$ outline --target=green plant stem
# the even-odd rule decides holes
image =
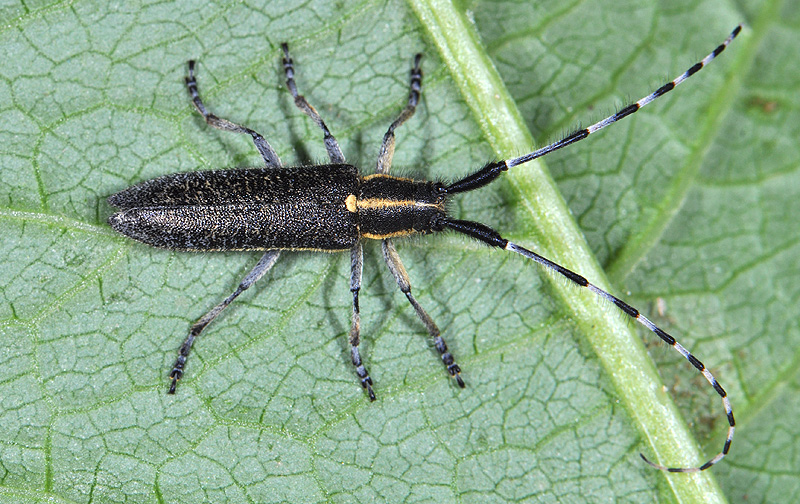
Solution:
[[[669,466],[693,466],[702,460],[696,449],[697,444],[670,397],[632,324],[615,309],[596,299],[586,289],[578,289],[551,275],[553,289],[562,299],[565,309],[575,321],[599,357],[606,371],[611,377],[621,401],[649,444],[649,457]],[[430,37],[495,152],[503,158],[535,144],[503,82],[464,15],[449,0],[408,0]],[[519,195],[539,239],[535,249],[555,261],[581,273],[601,288],[608,290],[605,274],[595,259],[549,173],[541,162],[537,161],[515,169],[507,175]],[[664,474],[677,502],[696,503],[722,503],[726,500],[711,471],[692,474]]]

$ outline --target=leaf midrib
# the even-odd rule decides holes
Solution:
[[[606,371],[610,375],[634,422],[655,451],[657,459],[675,460],[678,455],[685,456],[696,445],[674,404],[665,394],[657,394],[663,387],[640,339],[619,317],[610,317],[599,308],[600,302],[580,299],[570,287],[556,281],[553,287],[600,358]],[[496,153],[501,156],[526,139],[529,146],[533,143],[517,108],[472,28],[452,4],[443,0],[409,0],[410,4],[433,41],[477,121]],[[507,176],[520,196],[541,241],[540,249],[550,258],[577,270],[591,278],[599,287],[607,289],[608,281],[581,234],[555,184],[538,159],[535,165],[513,171]],[[667,475],[667,481],[676,499],[681,502],[725,502],[725,498],[711,472],[702,472],[683,479]],[[703,141],[713,137],[713,128],[705,126]],[[718,98],[716,115],[721,117],[723,111]]]

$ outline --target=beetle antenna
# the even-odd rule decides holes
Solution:
[[[514,166],[526,163],[584,139],[590,135],[632,114],[667,93],[699,71],[722,53],[725,49],[742,30],[741,23],[731,33],[726,40],[700,61],[696,63],[675,79],[661,86],[657,90],[607,117],[586,128],[573,132],[562,139],[520,157],[489,163],[480,170],[452,184],[446,188],[446,192],[450,194],[470,191],[488,184],[494,180],[503,172]]]
[[[576,142],[582,140],[591,134],[634,113],[643,107],[670,91],[696,73],[722,53],[725,49],[742,30],[741,23],[731,33],[726,40],[700,61],[696,63],[679,76],[671,81],[666,83],[650,94],[640,99],[634,103],[588,127],[574,132],[563,139],[523,156],[507,160],[506,164],[509,168],[521,164],[525,163]]]
[[[601,298],[613,304],[628,316],[640,323],[678,351],[684,358],[702,374],[722,399],[729,425],[728,433],[722,450],[715,456],[700,466],[684,468],[668,467],[653,463],[640,453],[643,460],[656,469],[671,472],[698,472],[708,469],[723,459],[730,449],[735,429],[735,422],[730,401],[727,394],[710,371],[693,355],[672,336],[657,326],[633,307],[616,297],[591,283],[584,277],[538,254],[505,239],[495,230],[485,225],[476,222],[448,219],[441,223],[448,228],[476,239],[489,245],[519,254],[536,262],[547,269],[561,275],[579,287],[587,288]]]

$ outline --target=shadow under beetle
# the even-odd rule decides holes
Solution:
[[[717,57],[742,30],[739,25],[721,45],[678,77],[616,113],[543,148],[514,159],[492,162],[454,183],[403,178],[389,175],[395,146],[395,130],[413,116],[421,93],[421,54],[416,54],[410,76],[410,91],[407,104],[383,137],[375,174],[362,176],[357,167],[347,163],[337,142],[318,113],[296,89],[293,63],[286,44],[282,44],[285,81],[297,107],[313,120],[322,131],[330,164],[284,168],[277,154],[260,133],[209,113],[201,100],[194,73],[195,61],[189,61],[186,85],[194,105],[210,126],[223,130],[250,135],[265,163],[265,168],[216,170],[173,174],[142,182],[108,197],[109,203],[120,210],[107,220],[116,231],[141,242],[166,249],[186,251],[261,250],[267,251],[231,294],[192,325],[170,373],[170,394],[174,393],[196,336],[229,304],[271,269],[283,250],[351,251],[350,289],[353,297],[352,323],[349,335],[352,364],[371,401],[375,399],[372,381],[359,353],[360,331],[359,297],[363,264],[362,239],[382,240],[383,256],[398,285],[425,326],[447,370],[461,388],[465,386],[460,369],[431,317],[412,296],[409,278],[392,242],[392,238],[451,230],[489,245],[522,255],[588,289],[614,305],[680,352],[707,380],[722,399],[730,428],[722,451],[699,467],[668,468],[641,458],[654,467],[673,472],[698,472],[718,463],[728,452],[733,438],[735,421],[727,394],[707,368],[672,337],[625,302],[599,288],[580,275],[506,239],[490,227],[476,222],[454,219],[447,213],[447,201],[454,195],[478,189],[496,180],[504,171],[569,145],[631,114],[677,86]]]

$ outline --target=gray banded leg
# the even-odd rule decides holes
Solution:
[[[179,350],[177,358],[170,374],[171,384],[168,393],[174,395],[178,380],[183,376],[185,365],[194,340],[204,329],[210,323],[237,297],[267,273],[274,265],[280,254],[280,250],[268,250],[261,258],[252,270],[247,274],[233,293],[200,318],[192,327],[187,337]]]
[[[410,90],[407,105],[397,118],[390,126],[384,136],[377,163],[376,172],[380,174],[388,174],[390,170],[395,147],[395,135],[393,131],[413,116],[421,94],[422,72],[420,66],[422,55],[417,53],[414,60],[414,65],[410,72]]]
[[[352,322],[349,337],[349,343],[351,347],[351,359],[362,386],[367,391],[370,401],[374,401],[376,398],[372,386],[373,382],[367,370],[362,362],[358,348],[360,341],[360,319],[359,294],[361,286],[363,266],[363,249],[360,242],[351,249],[351,272],[350,289],[353,296],[353,305]]]
[[[294,99],[295,105],[315,122],[323,132],[325,145],[329,158],[332,163],[344,163],[345,159],[340,147],[315,108],[308,103],[304,96],[299,94],[297,88],[294,78],[294,70],[293,61],[289,54],[288,44],[284,43],[281,46],[284,53],[283,64],[286,77],[286,84]]]
[[[393,244],[389,238],[382,241],[382,247],[384,258],[400,289],[405,295],[415,310],[417,315],[425,326],[448,372],[457,382],[460,388],[464,388],[465,384],[460,375],[461,370],[450,353],[444,340],[441,336],[439,329],[426,311],[421,307],[412,294],[409,277],[401,261]]]
[[[272,168],[281,168],[281,162],[279,157],[262,135],[248,128],[219,117],[207,111],[199,95],[197,83],[194,73],[195,61],[191,59],[188,63],[188,75],[185,79],[186,86],[192,98],[193,103],[196,108],[203,116],[207,124],[220,130],[246,134],[251,136],[256,147],[262,156],[267,167]]]

